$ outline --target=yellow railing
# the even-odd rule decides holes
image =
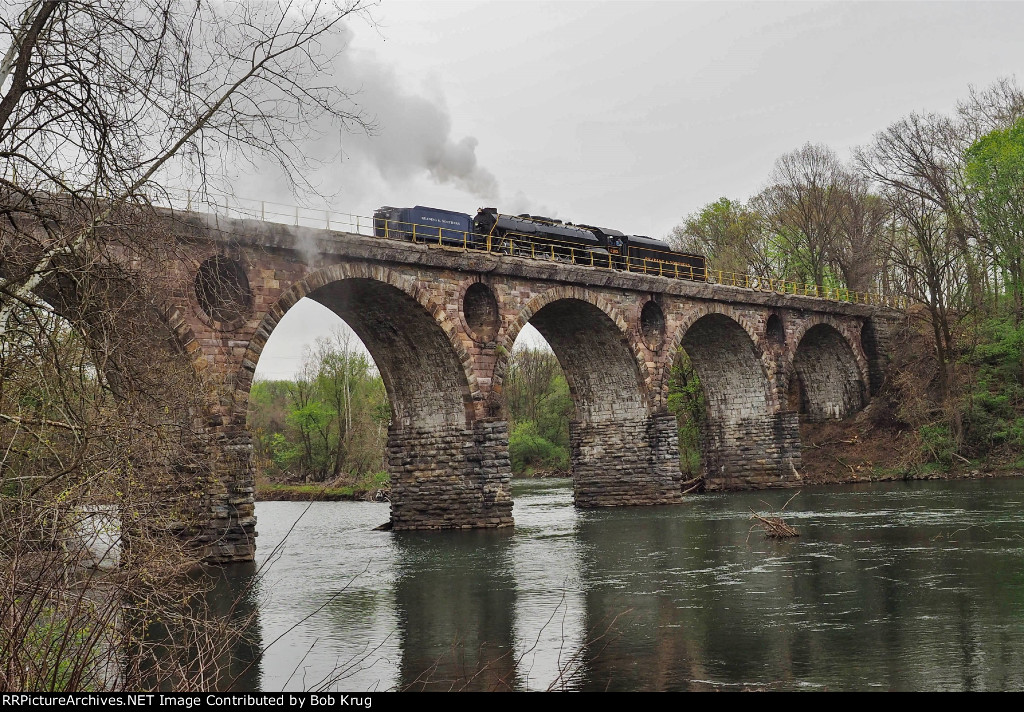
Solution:
[[[707,275],[707,281],[712,283],[766,292],[821,298],[829,300],[901,309],[908,307],[908,300],[903,296],[854,291],[847,288],[812,284],[792,280],[755,276],[748,274],[709,269]]]
[[[525,258],[604,268],[611,268],[676,279],[695,280],[739,288],[899,309],[909,306],[905,297],[852,291],[845,288],[808,284],[795,281],[706,268],[702,271],[674,261],[651,258],[630,258],[620,255],[610,255],[568,243],[544,239],[544,243],[520,238],[496,237],[442,227],[377,219],[384,238],[409,240],[432,247],[479,250]],[[169,204],[174,209],[209,213],[230,218],[251,219],[275,223],[353,233],[375,237],[375,218],[328,210],[321,210],[274,202],[178,191],[153,198],[155,204]]]

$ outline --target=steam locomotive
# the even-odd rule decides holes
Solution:
[[[420,206],[405,208],[383,206],[374,212],[374,235],[381,237],[495,252],[516,256],[546,259],[702,281],[706,281],[706,262],[703,256],[678,252],[662,241],[639,235],[627,235],[616,230],[566,222],[541,216],[526,214],[512,216],[499,213],[495,208],[481,208],[475,216],[457,212]]]

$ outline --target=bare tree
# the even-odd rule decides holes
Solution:
[[[966,282],[963,276],[963,261],[956,244],[957,234],[946,213],[933,203],[919,195],[893,190],[888,196],[893,212],[893,225],[885,245],[893,266],[900,275],[906,294],[926,307],[931,326],[940,374],[940,396],[945,397],[949,392],[953,378],[954,344],[953,314],[950,306],[951,302],[960,301]]]
[[[957,103],[957,116],[962,127],[968,132],[963,138],[969,143],[975,141],[990,130],[1008,127],[1024,116],[1024,93],[1013,78],[1004,77],[998,79],[989,86],[982,89],[970,86],[968,98]]]
[[[848,289],[858,292],[873,291],[875,277],[878,273],[884,245],[882,241],[889,226],[890,208],[885,199],[872,191],[866,179],[848,173],[842,181],[843,185],[840,195],[839,228],[829,250],[829,257]]]
[[[984,91],[972,88],[968,99],[959,103],[955,116],[914,113],[876,134],[872,144],[856,151],[855,160],[860,171],[868,178],[888,188],[929,203],[943,212],[953,241],[951,247],[958,251],[967,279],[971,304],[982,304],[990,276],[987,259],[991,249],[986,233],[979,224],[973,195],[967,188],[965,154],[972,143],[990,130],[1007,127],[1024,114],[1024,94],[1011,79],[1000,79]]]
[[[369,127],[346,93],[326,77],[332,47],[340,47],[345,20],[365,15],[365,1],[178,2],[174,0],[20,1],[0,9],[0,622],[0,687],[4,689],[206,688],[223,659],[214,653],[220,624],[206,611],[181,605],[197,591],[177,575],[192,562],[187,543],[211,473],[204,410],[207,388],[162,320],[161,283],[138,264],[165,259],[178,249],[153,202],[179,185],[200,191],[229,179],[233,166],[269,157],[298,185],[307,174],[299,144],[326,117],[352,130]],[[119,521],[120,569],[113,589],[75,567],[82,517],[100,504],[113,507]],[[176,654],[157,653],[144,632],[154,617],[175,622]]]
[[[816,284],[824,284],[829,255],[839,232],[844,198],[843,188],[846,175],[836,154],[828,146],[807,143],[803,147],[779,157],[769,178],[769,186],[754,199],[754,204],[767,222],[777,242],[793,259],[797,277]]]
[[[60,256],[98,246],[99,228],[130,206],[149,206],[149,196],[163,192],[175,176],[184,185],[204,190],[226,167],[258,156],[274,158],[292,181],[302,182],[304,156],[297,144],[324,114],[347,127],[368,127],[343,90],[322,80],[331,57],[323,51],[339,38],[344,19],[365,13],[365,0],[345,2],[283,2],[181,3],[174,0],[31,2],[10,6],[0,21],[0,35],[8,39],[0,85],[0,211],[5,219],[4,250],[11,251],[16,242],[23,256],[21,267],[0,276],[0,335],[15,302],[28,303],[34,290],[59,269]]]

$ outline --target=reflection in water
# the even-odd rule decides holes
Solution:
[[[272,645],[262,659],[260,680],[250,675],[236,685],[280,689],[525,689],[648,690],[762,688],[941,690],[1024,689],[1024,480],[936,482],[804,490],[788,507],[787,521],[799,528],[801,538],[774,543],[750,528],[749,509],[780,508],[792,491],[697,496],[681,506],[576,511],[568,483],[516,483],[516,532],[383,533],[370,531],[387,517],[385,506],[368,503],[316,503],[303,515],[260,585],[259,640]],[[260,502],[261,556],[267,556],[305,509],[304,503]]]
[[[215,689],[227,692],[260,690],[260,651],[263,645],[255,580],[256,566],[252,563],[242,563],[211,570],[210,574],[215,577],[215,583],[207,598],[210,603],[212,614],[218,618],[229,618],[234,621],[230,660],[220,667],[220,680]]]
[[[167,692],[178,690],[205,690],[226,692],[258,690],[260,685],[260,652],[262,645],[259,610],[253,586],[256,565],[250,563],[221,567],[206,567],[195,570],[187,577],[183,591],[205,591],[205,606],[193,606],[194,599],[188,599],[156,621],[143,621],[130,616],[130,608],[126,612],[126,621],[138,620],[145,634],[138,654],[127,658],[138,663],[142,681],[141,688]]]
[[[549,481],[517,481],[514,486],[518,503],[515,510],[516,529],[511,552],[517,591],[516,620],[516,650],[519,661],[520,689],[535,690],[573,689],[578,683],[584,651],[584,611],[580,572],[580,548],[577,536],[577,519],[571,484],[566,480],[561,484],[553,484]]]
[[[515,604],[515,581],[509,556],[511,533],[504,531],[402,533],[395,537],[398,575],[394,585],[396,607],[398,614],[402,653],[399,688],[405,690],[512,690],[516,688],[517,677],[513,630],[513,615]]]
[[[1020,689],[1024,683],[1022,533],[1019,505],[1010,507],[975,483],[955,483],[938,492],[933,488],[804,492],[790,507],[790,520],[802,531],[800,540],[767,542],[735,505],[755,497],[777,499],[779,494],[725,495],[694,500],[690,514],[682,519],[666,508],[635,512],[628,520],[612,512],[589,512],[581,516],[579,535],[587,553],[584,566],[588,628],[592,629],[619,615],[614,634],[588,657],[585,689],[657,690],[694,689],[720,686],[855,689]],[[1019,499],[1020,481],[1010,485]]]

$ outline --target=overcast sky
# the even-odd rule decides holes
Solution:
[[[1004,76],[1024,80],[1024,3],[813,3],[569,2],[385,0],[373,11],[376,27],[355,21],[336,65],[336,82],[357,92],[355,101],[379,126],[375,136],[340,135],[336,128],[310,150],[321,156],[338,156],[313,177],[329,200],[306,203],[367,216],[379,205],[428,205],[470,213],[487,203],[504,212],[529,211],[661,238],[686,216],[722,196],[745,199],[761,189],[776,157],[809,141],[829,144],[844,158],[885,126],[912,112],[949,112],[973,85],[983,87]],[[325,309],[304,299],[279,325],[263,353],[256,373],[263,378],[288,377],[301,363],[303,346],[342,322]],[[297,202],[269,168],[236,180],[238,196]]]

